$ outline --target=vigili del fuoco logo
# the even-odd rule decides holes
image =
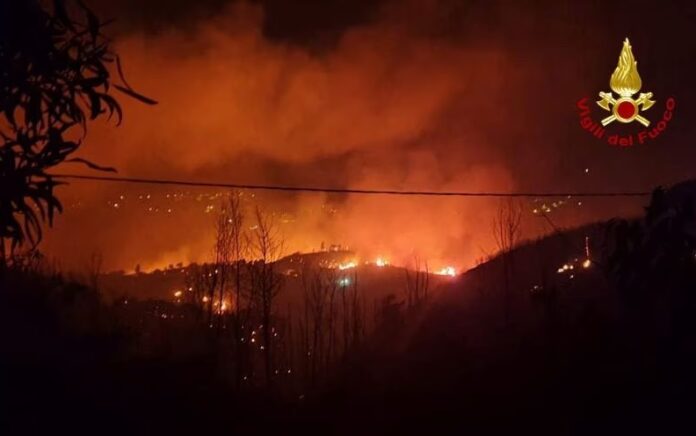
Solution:
[[[607,115],[598,122],[591,118],[590,97],[584,97],[577,102],[581,127],[599,139],[604,140],[611,145],[625,147],[646,143],[657,138],[667,127],[669,122],[672,118],[676,103],[673,97],[665,98],[664,111],[652,109],[660,96],[654,98],[653,92],[641,92],[642,82],[632,50],[630,42],[626,37],[619,57],[618,64],[610,79],[610,92],[599,91],[600,100],[595,102]],[[612,125],[623,124],[636,127],[634,132],[624,132],[612,131]],[[658,118],[656,122],[650,121]]]

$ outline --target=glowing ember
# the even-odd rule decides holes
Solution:
[[[375,262],[375,265],[379,267],[383,267],[388,265],[389,263],[388,261],[383,258],[377,258]]]
[[[560,274],[561,274],[569,270],[572,270],[573,268],[574,267],[570,264],[564,264],[563,266],[559,268],[557,272]]]
[[[436,272],[435,274],[445,276],[449,276],[453,277],[456,276],[456,270],[455,268],[451,266],[447,266]]]
[[[583,269],[587,269],[591,267],[592,263],[591,259],[587,258],[581,262],[577,258],[572,262],[567,263],[558,268],[557,273],[559,274],[570,273],[577,268],[578,270],[581,266]],[[572,273],[571,276],[572,279]]]
[[[338,267],[339,270],[343,270],[355,268],[357,265],[358,264],[354,261],[351,261],[343,264],[339,264]]]
[[[174,297],[176,298],[180,298],[182,295],[183,294],[182,291],[178,290],[174,292]]]

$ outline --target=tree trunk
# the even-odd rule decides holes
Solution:
[[[267,386],[272,386],[272,347],[272,339],[270,321],[271,323],[270,305],[264,303],[263,318],[263,330],[265,349],[264,357],[265,359],[265,370]]]
[[[240,388],[244,370],[243,359],[242,324],[241,289],[241,277],[239,259],[236,264],[235,275],[235,310],[234,325],[236,365],[236,377],[235,384],[238,391]]]

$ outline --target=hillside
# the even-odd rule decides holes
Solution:
[[[404,268],[372,265],[314,270],[312,286],[290,264],[322,264],[321,255],[291,255],[278,263],[285,288],[275,303],[270,338],[275,341],[274,376],[264,378],[264,326],[254,314],[256,299],[244,308],[249,317],[240,336],[234,335],[239,313],[221,311],[207,316],[200,305],[175,300],[170,287],[187,275],[188,266],[150,274],[117,277],[122,288],[134,293],[153,285],[150,292],[133,299],[115,294],[109,297],[55,275],[19,274],[1,294],[4,392],[19,400],[2,418],[12,429],[25,424],[26,410],[50,410],[50,416],[65,416],[66,407],[88,410],[83,426],[114,419],[120,433],[153,428],[175,434],[181,431],[233,429],[260,434],[294,428],[310,434],[354,434],[443,433],[506,434],[533,429],[534,434],[677,433],[677,429],[692,427],[690,416],[696,359],[695,240],[691,232],[695,221],[690,196],[657,192],[642,219],[594,224],[529,241],[457,277],[431,276],[429,297],[408,301],[405,291],[409,286]],[[109,398],[108,402],[92,403],[94,396]],[[247,353],[240,373],[239,352]],[[32,422],[31,429],[45,428],[41,422]],[[142,283],[129,289],[129,281]]]
[[[696,386],[692,369],[696,359],[696,331],[693,320],[694,240],[688,236],[695,217],[690,212],[695,197],[656,192],[645,220],[596,224],[559,233],[525,244],[509,254],[497,257],[459,277],[412,327],[380,341],[374,358],[351,364],[329,391],[319,398],[310,413],[327,414],[324,424],[343,423],[332,430],[339,434],[352,434],[362,428],[378,428],[377,433],[432,432],[487,434],[507,434],[533,430],[534,434],[686,434],[693,430],[690,409],[696,404],[690,394]],[[620,251],[623,225],[634,228],[629,259],[653,258],[642,271],[633,271],[632,276],[644,276],[635,287],[620,287],[611,251],[612,244]],[[508,295],[509,312],[505,314],[504,262],[513,264]],[[681,269],[660,270],[656,259],[669,255]],[[584,264],[584,247],[586,236],[593,262]],[[658,248],[660,243],[669,244],[668,235],[680,244]]]

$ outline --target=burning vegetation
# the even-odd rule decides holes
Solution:
[[[563,190],[564,183],[593,189],[606,183],[607,162],[588,163],[583,150],[550,151],[545,144],[567,136],[562,94],[585,70],[570,68],[549,44],[540,58],[554,66],[555,81],[532,66],[536,57],[514,32],[471,40],[476,28],[454,24],[481,6],[444,1],[382,2],[370,19],[337,32],[329,44],[311,47],[270,37],[264,7],[276,2],[238,2],[179,27],[143,30],[117,26],[114,40],[105,37],[98,15],[81,2],[9,0],[0,4],[0,171],[0,434],[55,432],[137,434],[279,433],[356,434],[426,433],[507,434],[533,429],[537,434],[668,431],[669,423],[690,426],[696,362],[696,181],[655,190],[642,215],[645,192],[578,192]],[[64,164],[77,163],[95,171],[112,171],[92,162],[105,162],[148,179],[108,178],[108,184],[60,184]],[[641,86],[628,41],[610,87],[625,98]],[[134,91],[124,78],[126,68],[136,82],[163,102],[162,106]],[[129,121],[115,132],[99,120],[112,116],[120,120],[124,110]],[[543,120],[526,103],[545,100]],[[498,12],[477,17],[494,30]],[[584,126],[600,137],[603,131],[583,114]],[[671,118],[674,101],[667,99],[662,127]],[[635,100],[645,109],[653,103],[648,94]],[[218,178],[239,183],[195,183]],[[602,95],[606,107],[622,102]],[[561,20],[564,36],[576,31]],[[525,191],[550,184],[549,192]],[[604,222],[603,216],[635,216]],[[656,420],[652,427],[634,417]]]

